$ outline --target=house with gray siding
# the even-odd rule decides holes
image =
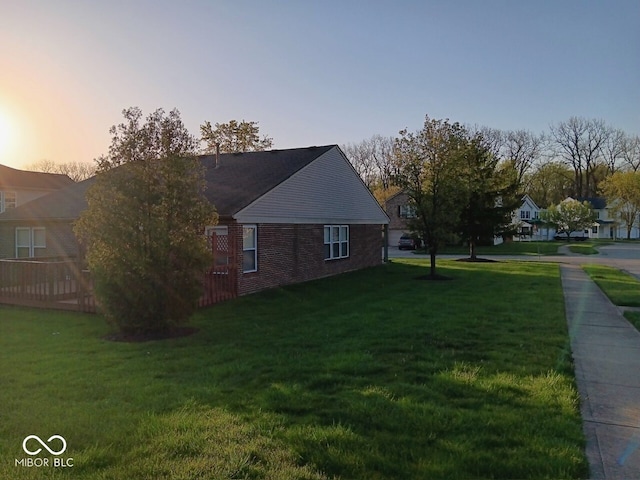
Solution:
[[[16,169],[0,164],[0,215],[5,211],[9,212],[39,198],[74,184],[73,180],[66,175],[49,173],[37,172]],[[42,241],[43,230],[32,228],[27,222],[11,229],[8,235],[0,235],[0,258],[13,255],[34,256],[40,252],[38,248]],[[16,242],[24,247],[16,249]]]
[[[389,219],[336,144],[316,147],[199,156],[205,169],[206,197],[217,208],[220,223],[203,227],[210,240],[216,266],[223,265],[234,271],[237,279],[237,293],[241,295],[273,287],[305,281],[381,264],[382,228],[389,224]],[[87,206],[85,195],[94,180],[89,179],[0,215],[0,237],[9,239],[16,236],[15,229],[22,225],[39,229],[41,241],[31,256],[48,257],[76,257],[81,254],[73,233],[73,223]],[[0,253],[0,257],[22,257],[19,245],[13,241]]]

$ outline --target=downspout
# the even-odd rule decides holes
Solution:
[[[384,223],[383,228],[383,261],[384,263],[388,263],[389,259],[388,253],[389,241],[389,225]]]

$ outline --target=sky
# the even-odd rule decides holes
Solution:
[[[259,122],[260,132],[273,138],[275,149],[358,142],[374,135],[395,136],[400,129],[418,130],[428,116],[505,130],[528,130],[538,134],[573,116],[600,119],[631,134],[640,134],[640,0],[251,0],[75,0],[0,0],[0,163],[18,168],[45,159],[57,162],[89,162],[108,151],[111,125],[121,123],[123,109],[138,105],[146,115],[159,108],[178,109],[187,128],[197,136],[202,122],[221,123],[234,119]]]

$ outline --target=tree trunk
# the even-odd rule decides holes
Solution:
[[[469,242],[469,249],[470,259],[475,260],[476,260],[477,257],[476,252],[476,243],[474,239],[470,239]]]
[[[436,274],[436,252],[437,254],[436,248],[431,247],[433,248],[430,248],[430,276],[435,278]]]

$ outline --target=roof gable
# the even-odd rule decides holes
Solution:
[[[15,169],[4,165],[0,165],[0,189],[19,189],[17,188],[30,189],[57,190],[74,183],[72,179],[63,174],[59,174],[27,171]]]
[[[333,146],[317,158],[238,212],[234,217],[241,223],[333,223],[356,224],[389,224],[388,217],[362,181],[338,146]]]
[[[217,165],[215,155],[200,156],[200,158],[206,170],[205,175],[207,187],[205,195],[216,208],[219,214],[223,216],[232,216],[245,207],[281,183],[328,151],[335,146],[327,146],[226,154],[220,154]]]
[[[540,209],[530,196],[526,193],[522,198],[522,204],[520,208],[521,209],[525,207],[527,207],[531,210],[535,210],[539,211]]]

